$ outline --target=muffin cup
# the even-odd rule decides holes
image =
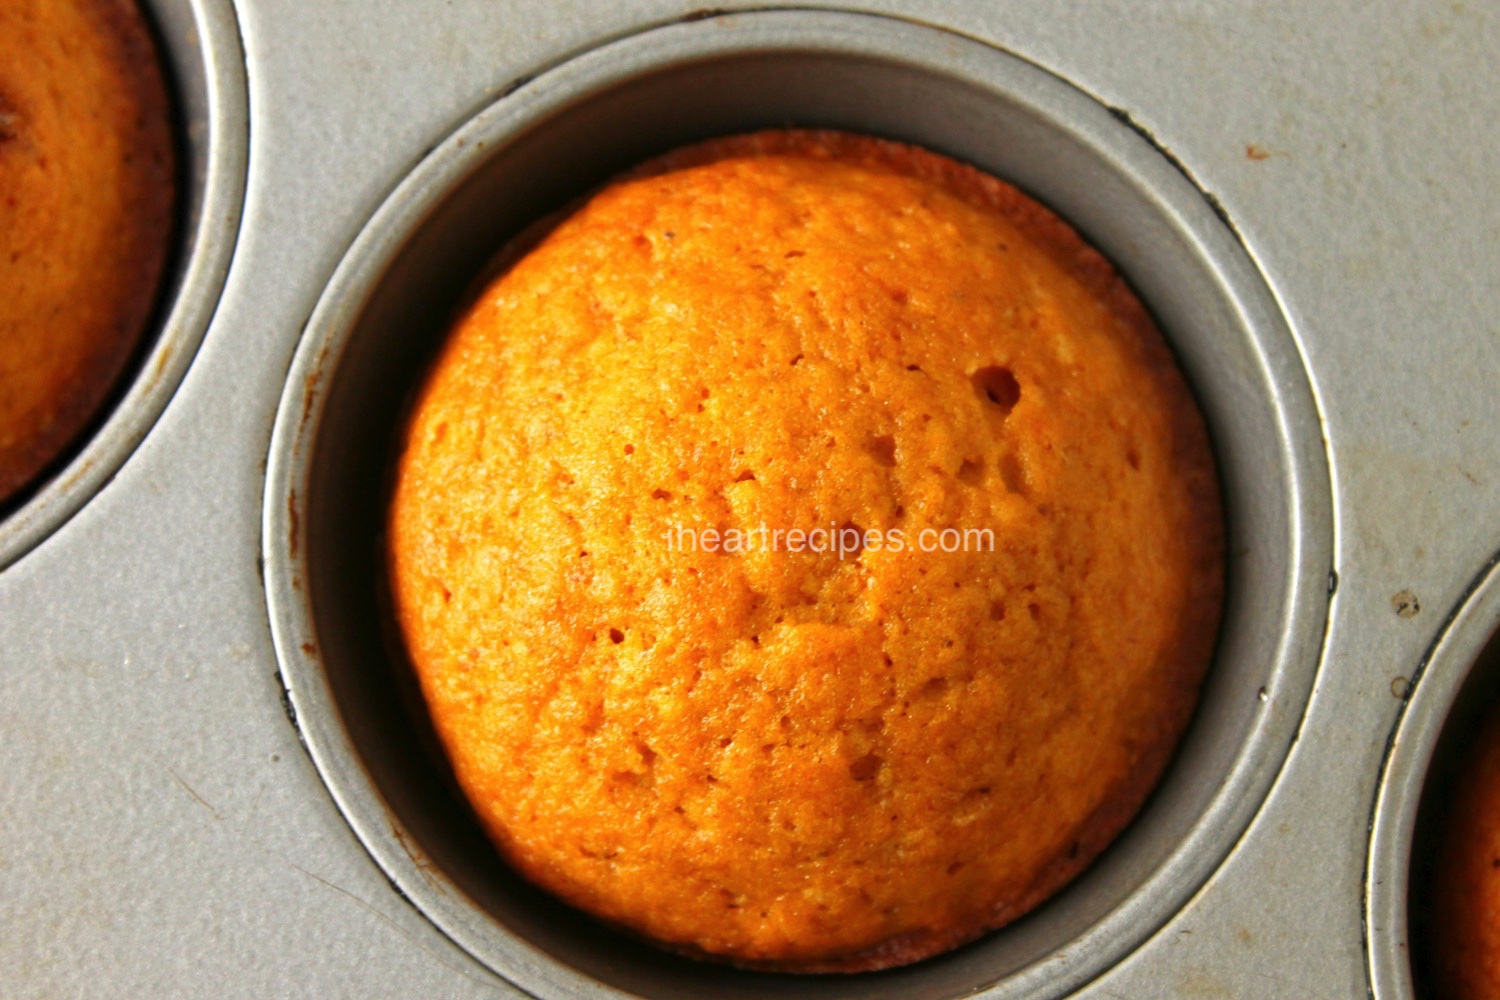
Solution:
[[[235,14],[230,0],[139,0],[157,40],[169,86],[178,159],[178,199],[175,241],[155,311],[132,363],[78,444],[14,505],[0,506],[0,570],[11,564],[62,525],[113,477],[159,417],[189,366],[216,309],[238,233],[245,186],[248,130],[245,71]]]
[[[262,541],[269,611],[289,709],[327,786],[361,841],[400,891],[459,944],[512,983],[538,997],[760,997],[787,991],[825,997],[1060,997],[1101,973],[1162,926],[1213,871],[1244,831],[1279,769],[1300,722],[1317,668],[1328,607],[1332,530],[1328,474],[1318,418],[1298,350],[1258,271],[1211,199],[1124,117],[1034,65],[993,47],[933,27],[872,15],[794,10],[694,18],[615,41],[517,84],[428,155],[381,207],[352,246],[313,311],[278,410],[268,465]],[[406,401],[472,279],[507,238],[640,160],[700,138],[785,125],[841,128],[915,143],[986,169],[1049,205],[1111,259],[1155,315],[1203,406],[1223,480],[1229,532],[1228,594],[1219,646],[1195,719],[1161,785],[1131,826],[1084,875],[1031,915],[964,948],[911,967],[862,975],[791,978],[678,959],[602,926],[525,884],[502,864],[457,791],[422,710],[383,604],[381,543],[390,465]]]
[[[1478,575],[1408,682],[1409,699],[1395,727],[1374,804],[1365,888],[1367,942],[1372,994],[1375,1000],[1412,1000],[1422,995],[1416,990],[1420,940],[1413,942],[1414,907],[1423,897],[1413,883],[1422,880],[1437,832],[1434,821],[1441,812],[1451,780],[1472,746],[1467,741],[1482,712],[1500,693],[1500,554],[1496,554]]]

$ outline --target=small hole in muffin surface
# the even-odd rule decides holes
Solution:
[[[981,397],[999,410],[1002,416],[1008,416],[1021,399],[1021,385],[1008,367],[1000,366],[987,366],[976,371],[971,377],[976,390]]]
[[[998,470],[1007,491],[1011,493],[1024,495],[1027,491],[1027,479],[1024,469],[1018,457],[1013,454],[1005,454],[998,463]]]
[[[872,438],[867,446],[867,450],[876,463],[884,467],[894,467],[896,463],[896,445],[893,435],[881,435]]]
[[[849,764],[849,772],[852,778],[857,781],[867,781],[873,779],[883,765],[883,760],[877,755],[873,753],[868,753]]]

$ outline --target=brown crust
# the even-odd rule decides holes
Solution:
[[[8,231],[2,243],[12,259],[3,277],[8,299],[25,303],[0,316],[5,335],[0,370],[14,405],[0,414],[0,503],[19,494],[70,446],[96,415],[134,353],[152,313],[169,254],[175,207],[176,166],[167,89],[153,37],[137,9],[126,0],[85,0],[55,5],[15,0],[0,17],[0,94],[9,108],[7,138],[0,140],[0,177],[19,195],[0,206]]]

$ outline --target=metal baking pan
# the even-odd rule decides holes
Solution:
[[[1424,784],[1447,718],[1478,696],[1470,669],[1499,618],[1488,573],[1500,537],[1500,423],[1493,419],[1494,339],[1482,326],[1500,299],[1450,247],[1478,244],[1500,219],[1470,134],[1434,102],[1490,63],[1483,41],[1497,17],[1463,9],[1427,14],[1390,4],[1364,13],[1110,4],[1065,19],[1053,5],[879,4],[823,9],[471,2],[393,9],[214,0],[149,3],[175,74],[194,194],[172,299],[152,351],[114,413],[68,469],[0,524],[0,802],[0,994],[95,995],[1130,997],[1410,997],[1406,888]],[[377,586],[382,480],[401,403],[467,283],[510,234],[634,162],[697,137],[785,124],[844,127],[912,141],[989,168],[1051,205],[1115,262],[1157,316],[1205,409],[1224,480],[1232,542],[1226,624],[1198,714],[1173,766],[1137,821],[1084,876],[1033,914],[971,946],[907,969],[848,977],[771,977],[675,959],[619,937],[525,887],[499,863],[453,789],[383,629]],[[1343,77],[1398,41],[1425,56],[1374,104]],[[1494,113],[1500,87],[1467,98]],[[1444,199],[1448,188],[1471,192],[1464,213]]]

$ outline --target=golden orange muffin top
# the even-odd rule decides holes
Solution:
[[[1500,995],[1500,700],[1487,711],[1443,805],[1447,809],[1437,833],[1430,888],[1430,912],[1426,914],[1428,930],[1422,957],[1429,967],[1433,997],[1442,1000],[1492,1000]]]
[[[676,950],[777,970],[858,970],[902,964],[960,944],[1031,909],[1088,864],[1132,816],[1161,772],[1189,716],[1215,634],[1221,591],[1221,519],[1214,471],[1198,412],[1148,316],[1101,258],[1047,211],[998,180],[917,148],[841,133],[792,131],[721,140],[669,155],[600,192],[483,292],[457,325],[421,392],[405,439],[388,529],[393,593],[409,651],[460,783],[503,854],[521,873],[579,907]]]
[[[71,443],[93,417],[129,359],[150,314],[167,257],[173,212],[174,166],[166,90],[151,37],[137,9],[125,0],[7,0],[0,4],[0,504],[26,486]]]

